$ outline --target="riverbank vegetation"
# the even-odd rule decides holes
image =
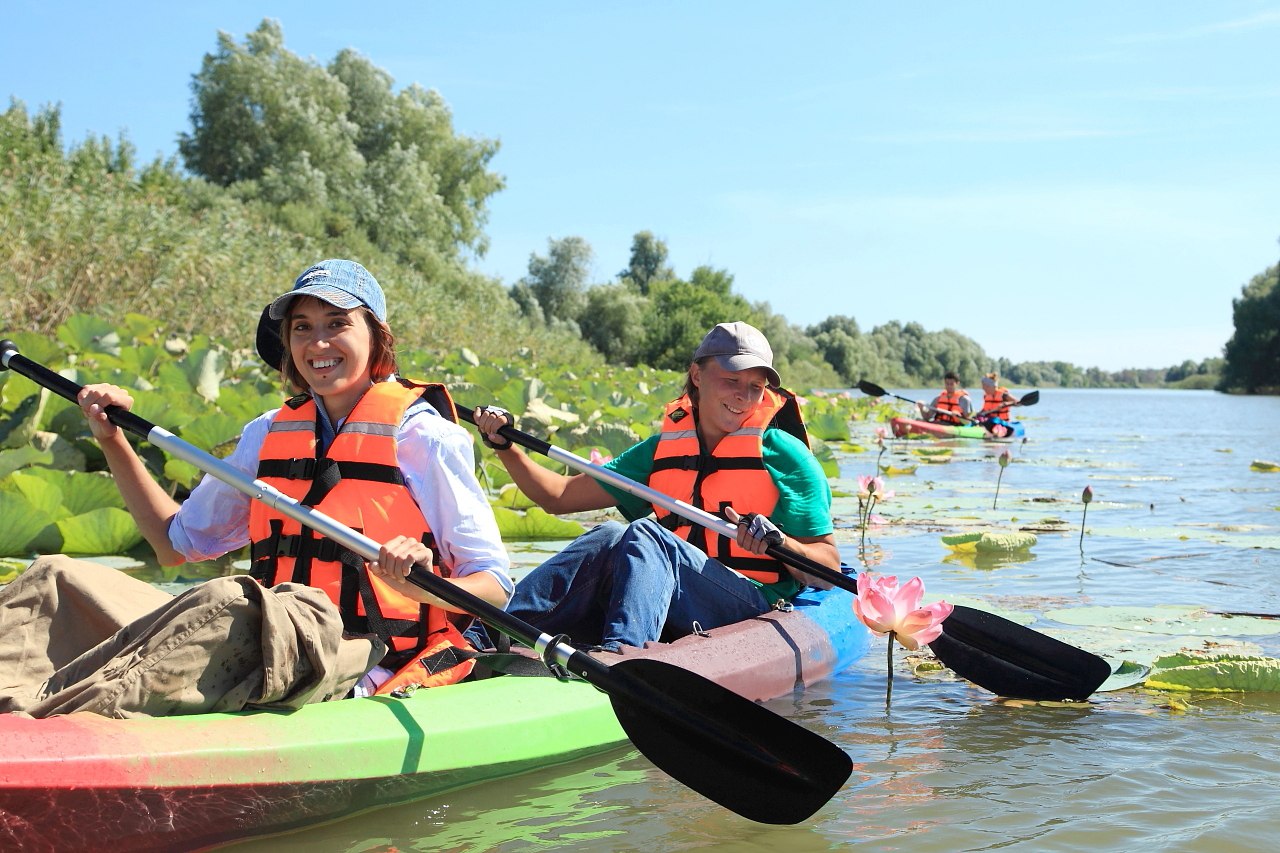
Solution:
[[[668,245],[649,231],[638,231],[618,274],[605,282],[588,281],[593,249],[579,237],[550,238],[545,256],[533,252],[524,278],[504,283],[471,269],[486,250],[487,202],[503,188],[503,178],[488,168],[498,142],[457,134],[442,96],[415,84],[395,92],[392,77],[353,50],[344,50],[326,66],[286,51],[280,26],[269,19],[240,43],[223,33],[193,79],[192,127],[179,137],[178,158],[140,164],[128,139],[91,138],[65,147],[56,105],[31,112],[16,99],[0,117],[0,302],[9,329],[49,334],[77,312],[120,324],[130,312],[153,319],[166,334],[250,340],[262,305],[316,258],[355,257],[376,273],[390,297],[392,325],[414,346],[439,352],[466,346],[483,359],[526,353],[530,361],[679,369],[708,327],[728,318],[750,321],[770,337],[781,372],[794,387],[850,387],[863,377],[885,385],[932,387],[954,369],[968,386],[993,369],[1012,387],[1227,387],[1256,390],[1280,384],[1273,357],[1255,370],[1259,330],[1242,332],[1267,296],[1255,287],[1237,302],[1237,348],[1226,356],[1167,367],[1110,372],[1059,362],[1010,362],[955,329],[927,330],[917,323],[892,321],[864,332],[852,315],[835,315],[806,328],[734,292],[732,271],[705,266],[680,272],[667,265]]]

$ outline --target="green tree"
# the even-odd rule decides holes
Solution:
[[[645,339],[641,351],[641,362],[654,367],[676,370],[686,370],[692,354],[707,332],[718,323],[741,320],[759,326],[759,321],[747,300],[731,292],[733,277],[726,271],[700,265],[687,282],[678,279],[653,283],[650,291],[651,309],[647,322]]]
[[[652,309],[649,300],[639,294],[636,287],[627,282],[592,287],[587,290],[584,317],[590,318],[589,322],[582,323],[582,337],[612,364],[636,365],[641,357],[647,318]]]
[[[392,77],[350,49],[342,51],[327,68],[286,51],[280,24],[266,19],[241,45],[226,33],[218,33],[218,50],[205,56],[200,71],[193,76],[192,132],[179,136],[179,151],[187,168],[210,181],[272,206],[285,223],[313,236],[340,236],[357,228],[369,241],[432,274],[459,262],[467,251],[482,255],[487,246],[483,232],[487,199],[502,187],[502,179],[486,169],[498,144],[454,135],[449,110],[438,95],[414,85],[394,94]]]
[[[519,290],[526,289],[547,323],[558,321],[576,322],[581,315],[586,304],[586,286],[594,253],[590,246],[582,237],[572,236],[558,240],[548,239],[548,254],[544,257],[535,253],[530,256],[527,275],[513,288],[512,297],[522,304],[522,309],[529,311],[528,298],[520,295]]]
[[[1233,300],[1234,333],[1225,346],[1223,366],[1219,386],[1219,390],[1272,393],[1280,390],[1280,287],[1277,282],[1280,265],[1276,265],[1257,275],[1243,287],[1241,296]]]
[[[665,242],[657,238],[649,231],[642,231],[634,234],[628,267],[619,273],[620,278],[635,284],[641,295],[647,297],[652,281],[675,279],[675,273],[666,263],[668,255],[668,248]]]

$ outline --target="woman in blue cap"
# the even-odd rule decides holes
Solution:
[[[269,307],[270,318],[280,321],[284,351],[280,373],[297,396],[246,424],[227,463],[383,543],[377,563],[368,567],[354,554],[209,475],[179,504],[152,478],[125,435],[106,417],[108,407],[131,408],[134,396],[121,386],[86,385],[78,400],[131,514],[163,565],[210,559],[251,545],[251,575],[271,588],[291,581],[324,590],[347,633],[378,635],[372,663],[380,662],[361,683],[365,692],[401,684],[392,676],[438,646],[463,642],[447,615],[458,609],[430,595],[406,596],[404,576],[413,564],[434,565],[450,581],[497,607],[504,606],[512,589],[506,556],[491,509],[475,476],[471,436],[459,425],[443,387],[414,384],[396,377],[395,339],[387,323],[385,295],[372,274],[353,260],[331,259],[309,267]],[[470,666],[461,666],[437,684],[463,677]]]

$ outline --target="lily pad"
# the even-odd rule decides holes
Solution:
[[[522,513],[502,507],[497,507],[494,511],[502,538],[516,540],[572,539],[585,532],[586,528],[580,523],[551,515],[536,506]]]
[[[1145,682],[1146,687],[1175,691],[1192,691],[1217,693],[1234,692],[1280,692],[1280,660],[1272,658],[1224,655],[1200,659],[1178,656],[1178,660],[1190,660],[1186,664],[1154,670]]]
[[[1280,471],[1280,463],[1263,460],[1254,460],[1250,466],[1251,470],[1262,472],[1276,472]]]
[[[975,552],[991,554],[1010,553],[1029,549],[1038,542],[1034,534],[1020,531],[1012,532],[968,532],[942,536],[941,540],[944,545],[956,552]]]
[[[1190,638],[1260,636],[1280,634],[1280,622],[1247,616],[1233,616],[1216,614],[1199,607],[1180,605],[1164,605],[1152,607],[1076,607],[1045,612],[1045,617],[1064,624],[1083,626],[1111,627],[1146,633],[1176,635]]]
[[[128,550],[141,542],[143,537],[132,517],[127,511],[113,507],[104,507],[57,521],[56,525],[62,537],[61,551],[68,554],[83,555],[98,555],[117,554]]]

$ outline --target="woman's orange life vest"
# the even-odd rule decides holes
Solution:
[[[784,410],[791,419],[800,417],[793,395],[783,390],[766,389],[763,398],[739,429],[723,438],[711,454],[704,453],[696,428],[696,410],[687,394],[666,405],[648,486],[664,494],[723,517],[724,508],[731,506],[742,515],[752,512],[768,515],[772,514],[780,494],[763,462],[763,433]],[[735,540],[706,531],[701,525],[695,525],[656,505],[654,511],[661,524],[724,564],[763,584],[777,583],[789,576],[785,565],[771,557],[756,555],[739,547]]]
[[[938,423],[958,425],[966,423],[962,416],[963,409],[960,402],[962,398],[967,397],[967,391],[958,388],[955,392],[948,392],[944,389],[938,396],[935,407],[934,422]]]
[[[1008,421],[1010,413],[1009,404],[1004,400],[1008,390],[1002,386],[989,391],[984,390],[983,412],[985,417],[993,417]]]
[[[401,381],[375,383],[363,395],[324,454],[320,452],[318,410],[309,394],[290,399],[273,418],[259,456],[258,478],[283,493],[380,543],[402,534],[415,536],[432,548],[436,563],[432,568],[437,575],[448,576],[426,519],[409,491],[398,463],[395,440],[406,411],[419,397],[427,396],[443,416],[456,421],[456,411],[442,385],[423,386]],[[445,610],[421,604],[391,588],[368,571],[363,557],[256,500],[251,507],[249,521],[252,555],[251,574],[267,586],[291,581],[321,588],[340,609],[347,632],[377,634],[390,647],[387,662],[397,665],[410,658],[397,677],[397,686],[446,684],[458,681],[470,672],[473,662],[453,660],[452,648],[469,649]],[[392,689],[384,684],[379,693]]]

